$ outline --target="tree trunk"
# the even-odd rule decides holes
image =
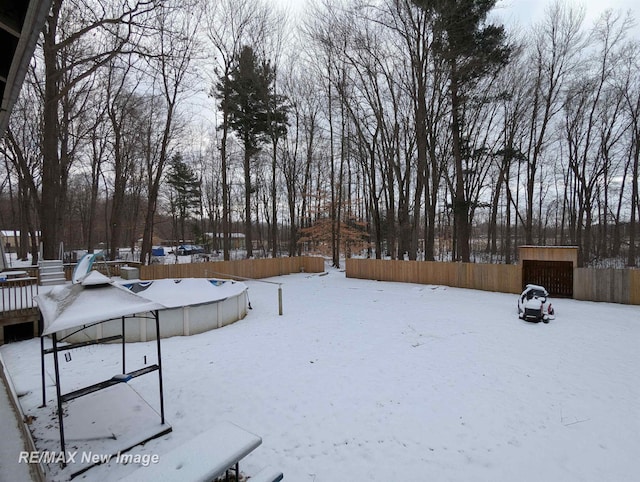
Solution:
[[[276,258],[278,253],[277,240],[278,227],[277,224],[277,203],[276,196],[277,192],[276,177],[276,170],[277,150],[278,138],[275,136],[273,143],[273,153],[271,169],[271,204],[272,212],[270,240],[272,254],[272,258]]]
[[[450,93],[451,97],[452,121],[452,144],[455,167],[454,217],[455,228],[456,232],[456,259],[466,262],[470,262],[470,250],[469,241],[470,235],[469,231],[468,204],[465,198],[464,176],[460,130],[461,128],[459,116],[460,102],[458,95],[458,86],[456,65],[455,60],[450,63],[451,71]]]
[[[637,224],[636,220],[637,216],[638,190],[639,159],[640,157],[640,138],[636,134],[634,137],[633,156],[633,161],[631,185],[632,186],[631,201],[631,211],[629,227],[629,249],[627,263],[627,267],[636,267],[637,264],[636,259],[636,230]],[[637,133],[637,123],[635,126],[636,131]]]
[[[58,247],[61,240],[61,234],[60,229],[63,223],[63,208],[62,191],[60,183],[61,175],[61,168],[58,147],[58,108],[59,104],[58,91],[58,85],[60,74],[57,69],[56,42],[58,16],[61,8],[62,0],[54,0],[52,7],[52,12],[47,22],[43,37],[43,49],[45,76],[43,115],[43,150],[42,181],[40,209],[40,217],[41,241],[43,245],[43,259],[58,259]]]
[[[224,261],[230,261],[230,250],[231,246],[230,239],[230,231],[231,227],[230,218],[230,191],[228,182],[227,163],[227,149],[228,127],[228,114],[225,100],[223,110],[223,117],[222,134],[220,156],[221,154],[222,186],[222,202],[223,206],[222,221],[223,243],[223,257]]]
[[[253,251],[252,247],[253,243],[252,237],[251,206],[251,193],[252,189],[250,165],[251,151],[247,139],[245,139],[244,160],[243,166],[244,170],[245,194],[245,240],[246,254],[247,258],[253,258]]]

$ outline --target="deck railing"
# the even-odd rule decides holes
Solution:
[[[96,261],[92,266],[92,270],[96,270],[109,277],[116,277],[121,275],[121,267],[126,266],[141,266],[141,264],[137,262],[117,260],[119,261]],[[65,279],[69,282],[72,278],[73,272],[77,264],[78,263],[68,263],[64,265]]]
[[[38,293],[38,279],[35,277],[22,277],[24,278],[8,279],[0,281],[1,300],[0,311],[0,316],[4,316],[10,312],[14,315],[29,314],[38,307],[33,299]]]

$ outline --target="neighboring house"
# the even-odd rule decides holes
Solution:
[[[21,232],[18,230],[0,230],[0,241],[6,253],[15,252],[17,244],[19,244],[20,240],[20,236]],[[26,247],[29,249],[29,246]]]
[[[230,234],[231,241],[230,248],[231,250],[244,249],[245,247],[245,233],[234,232]],[[212,239],[217,238],[218,242],[219,249],[223,249],[223,233],[205,233],[205,237],[208,239]]]

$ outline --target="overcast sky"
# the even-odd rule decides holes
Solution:
[[[537,22],[544,14],[545,9],[551,2],[551,0],[546,1],[542,0],[498,0],[497,7],[499,14],[506,22],[512,19],[523,25],[531,24],[532,20]],[[640,9],[638,0],[592,0],[574,1],[568,0],[567,4],[581,5],[585,7],[586,19],[586,25],[589,26],[607,9],[619,10],[624,12],[631,10],[637,23]]]
[[[546,6],[553,0],[498,0],[497,5],[497,13],[504,22],[509,24],[513,23],[525,26],[531,25],[535,21],[540,20],[544,13]],[[586,8],[586,26],[591,26],[594,20],[600,16],[607,8],[624,11],[631,10],[636,21],[637,25],[640,21],[640,0],[586,0],[578,1],[566,0],[569,4],[582,5]],[[284,6],[294,12],[299,12],[303,11],[306,4],[314,2],[312,0],[267,0],[269,1]],[[640,31],[637,27],[636,32]]]

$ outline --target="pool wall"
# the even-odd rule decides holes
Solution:
[[[169,307],[159,312],[161,339],[176,336],[187,336],[201,333],[222,327],[244,318],[247,313],[248,302],[247,287],[244,283],[228,280],[201,280],[227,284],[222,295],[227,297],[220,299],[216,299],[216,285],[212,287],[207,300],[198,299],[199,303],[182,306]],[[142,342],[156,339],[155,319],[148,312],[147,314],[125,318],[125,341],[130,342]],[[119,336],[122,332],[122,321],[118,319],[105,322],[88,327],[77,333],[64,332],[58,337],[69,336],[63,341],[75,343],[113,336]],[[155,280],[154,284],[176,283],[170,287],[179,293],[181,286],[179,282],[188,280]],[[189,279],[190,284],[182,289],[193,289],[193,280]],[[141,290],[138,294],[144,296],[145,292]],[[231,290],[228,283],[233,283]],[[162,302],[162,299],[152,300]]]

